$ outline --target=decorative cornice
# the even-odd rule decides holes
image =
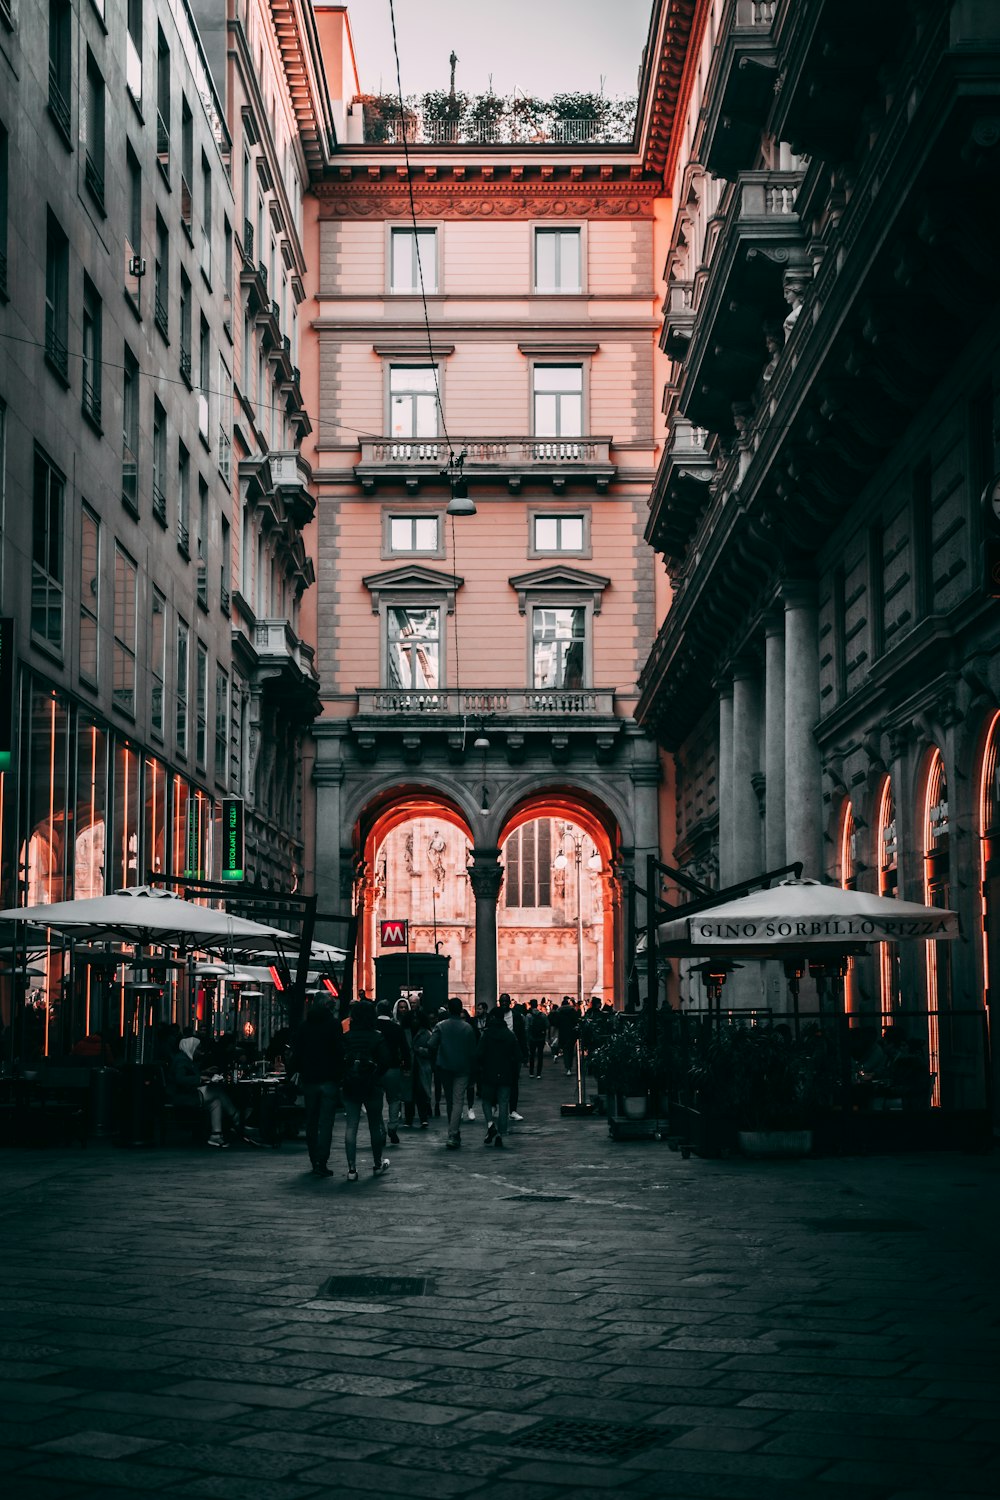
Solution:
[[[540,182],[536,184],[510,178],[503,180],[413,182],[413,202],[417,216],[436,218],[442,217],[516,219],[556,218],[579,219],[600,218],[651,219],[660,184],[654,181]],[[398,219],[409,217],[411,205],[405,179],[376,177],[316,184],[320,220],[351,218]]]
[[[528,340],[517,343],[519,352],[527,356],[572,355],[578,356],[593,355],[599,351],[600,345],[597,341],[568,338],[566,339]]]
[[[434,340],[429,347],[426,338],[422,339],[414,333],[407,337],[401,337],[389,340],[380,340],[372,345],[375,354],[381,357],[404,358],[426,358],[429,352],[436,358],[449,356],[454,353],[455,347],[454,343],[445,343]]]

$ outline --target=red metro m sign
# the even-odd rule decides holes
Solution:
[[[383,948],[408,948],[408,922],[404,920],[387,919],[380,921],[380,943]]]

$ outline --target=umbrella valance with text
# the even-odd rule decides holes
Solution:
[[[720,948],[768,948],[849,947],[872,942],[916,940],[954,940],[960,936],[956,912],[806,880],[785,882],[689,916],[661,923],[657,931],[660,948],[704,952]]]

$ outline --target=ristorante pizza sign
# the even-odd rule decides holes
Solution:
[[[910,939],[949,940],[958,936],[957,921],[954,912],[942,911],[939,916],[841,916],[794,918],[769,917],[732,919],[705,917],[691,919],[691,938],[694,943],[733,944],[775,944],[793,942],[809,944],[853,943]]]

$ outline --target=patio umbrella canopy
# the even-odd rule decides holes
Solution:
[[[139,886],[102,896],[42,905],[0,910],[0,924],[29,924],[34,929],[49,928],[70,936],[105,941],[117,940],[132,944],[208,948],[272,949],[276,940],[295,943],[295,935],[212,908],[196,905],[162,889]]]
[[[955,940],[960,934],[956,912],[806,880],[788,880],[764,890],[658,925],[658,942],[661,950],[683,957],[722,951],[777,957],[784,950],[851,948],[874,942],[908,940]]]

